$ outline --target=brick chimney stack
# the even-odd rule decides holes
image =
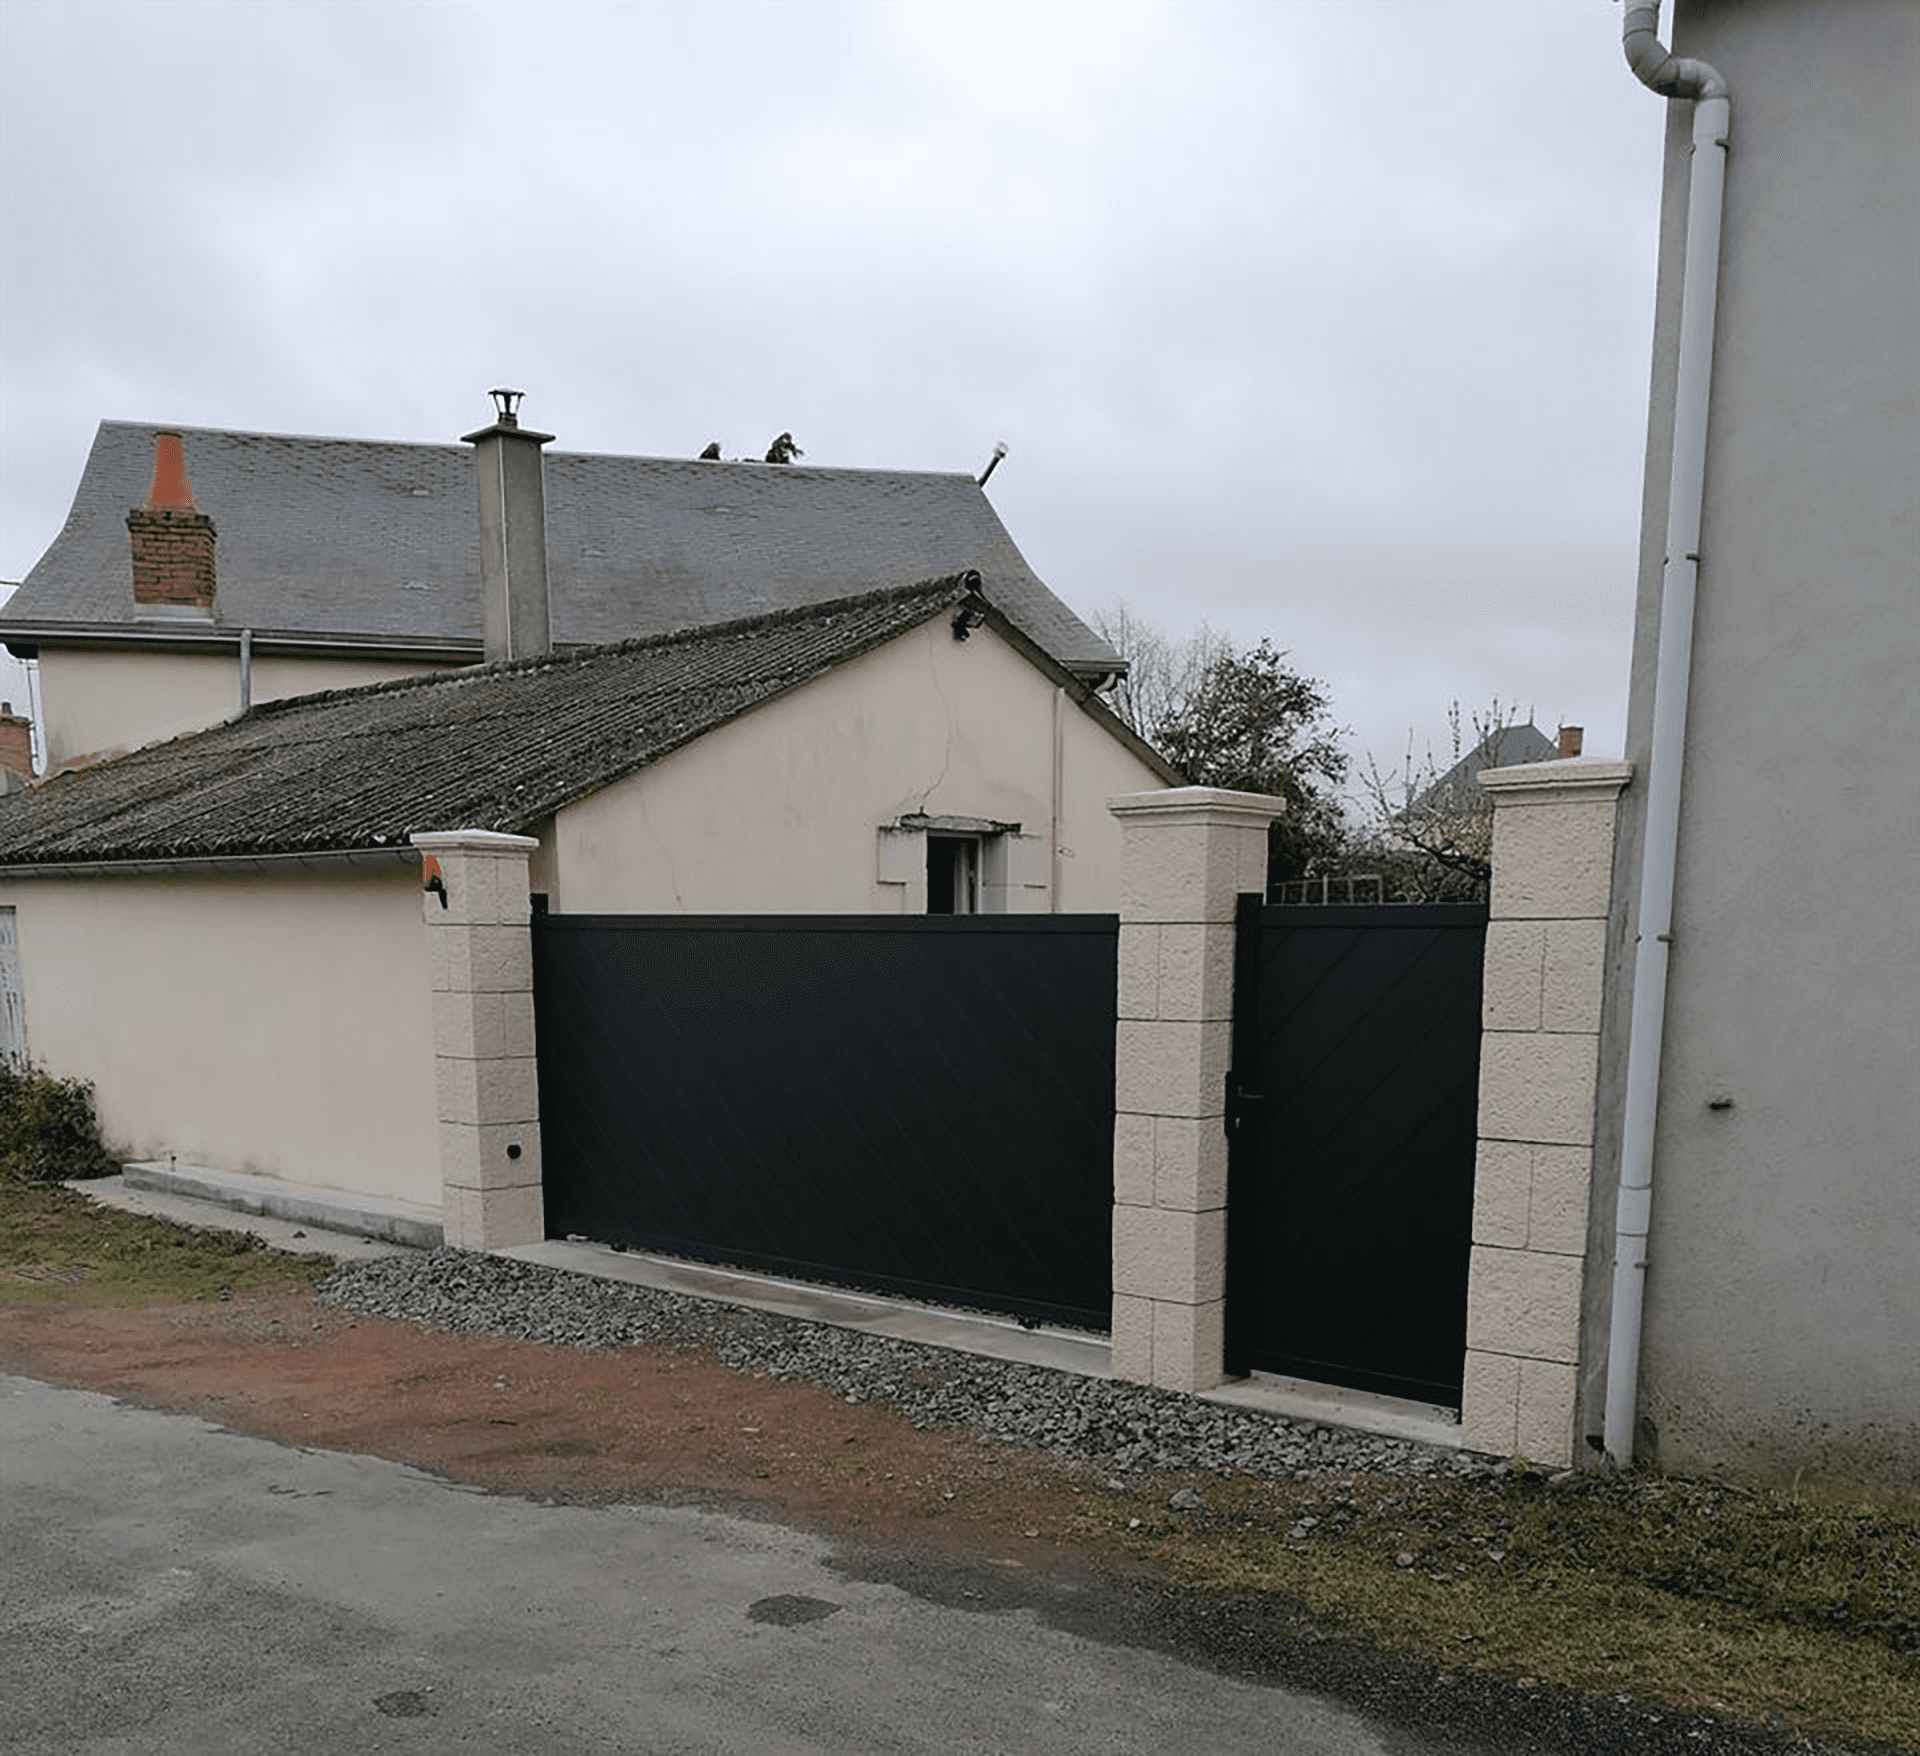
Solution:
[[[30,719],[15,714],[11,702],[0,702],[0,795],[18,791],[33,780],[32,723]]]
[[[134,601],[135,605],[212,615],[215,595],[215,528],[211,519],[197,509],[187,476],[182,436],[171,430],[155,434],[154,474],[147,501],[126,515],[131,541]]]
[[[1560,759],[1578,758],[1582,753],[1583,743],[1583,728],[1578,726],[1561,726],[1558,732],[1558,745],[1557,754]]]
[[[523,392],[501,389],[490,392],[499,414],[495,424],[465,436],[463,442],[474,445],[480,521],[480,553],[485,661],[491,664],[545,654],[551,649],[542,449],[555,436],[520,428],[516,411]]]

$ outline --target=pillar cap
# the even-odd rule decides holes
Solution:
[[[463,829],[443,832],[417,832],[408,837],[409,842],[421,851],[435,854],[450,853],[479,853],[505,855],[532,852],[541,846],[537,838],[479,829]]]
[[[1564,759],[1480,771],[1477,782],[1493,799],[1495,806],[1560,802],[1600,796],[1614,797],[1632,780],[1635,770],[1632,762],[1577,759]]]
[[[1220,788],[1193,786],[1109,797],[1108,810],[1123,821],[1157,821],[1166,823],[1265,826],[1285,813],[1287,803],[1279,797]]]

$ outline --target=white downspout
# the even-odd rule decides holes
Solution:
[[[1657,38],[1659,4],[1628,3],[1622,43],[1632,71],[1656,93],[1695,101],[1676,373],[1673,436],[1647,796],[1627,1062],[1604,1431],[1605,1450],[1618,1466],[1633,1458],[1661,1063],[1701,522],[1730,101],[1724,78],[1704,62],[1672,56]]]
[[[1061,842],[1064,831],[1063,814],[1065,747],[1065,722],[1068,704],[1065,686],[1057,686],[1054,692],[1052,713],[1051,788],[1049,840],[1050,855],[1048,908],[1051,913],[1062,913],[1060,887],[1062,872]]]

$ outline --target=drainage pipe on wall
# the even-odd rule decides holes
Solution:
[[[1605,1451],[1621,1467],[1633,1461],[1659,1086],[1665,1012],[1702,509],[1730,99],[1725,80],[1705,62],[1673,56],[1658,40],[1659,4],[1629,2],[1622,43],[1631,69],[1661,96],[1693,100],[1694,108],[1663,576],[1628,1048],[1604,1430]]]

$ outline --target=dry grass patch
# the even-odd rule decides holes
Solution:
[[[1523,1471],[1501,1482],[1364,1478],[1273,1486],[1226,1479],[1203,1484],[1203,1512],[1172,1513],[1158,1483],[1151,1498],[1108,1496],[1100,1512],[1108,1537],[1193,1585],[1282,1596],[1374,1643],[1465,1669],[1904,1749],[1920,1749],[1920,1504],[1814,1505],[1789,1495],[1650,1476],[1544,1478]]]
[[[334,1266],[329,1256],[297,1256],[273,1250],[249,1233],[196,1230],[156,1219],[101,1208],[64,1186],[0,1178],[0,1305],[56,1301],[85,1306],[126,1306],[158,1299],[203,1300],[270,1285],[315,1282]]]

